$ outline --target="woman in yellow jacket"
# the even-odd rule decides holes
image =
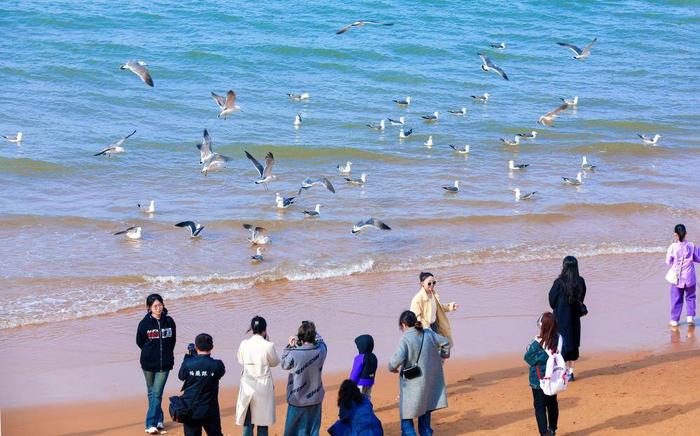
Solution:
[[[435,291],[436,281],[432,273],[426,272],[420,272],[419,279],[421,284],[421,288],[413,298],[411,304],[411,311],[415,313],[419,322],[423,325],[424,328],[429,328],[448,339],[451,347],[453,344],[450,325],[446,313],[457,309],[458,305],[454,302],[442,304],[439,296]]]

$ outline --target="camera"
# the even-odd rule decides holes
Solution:
[[[192,357],[197,355],[197,352],[194,343],[189,343],[187,347],[188,353],[188,355]]]

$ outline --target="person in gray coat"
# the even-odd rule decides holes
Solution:
[[[402,436],[416,436],[412,418],[418,418],[418,431],[421,436],[429,436],[433,434],[430,424],[431,412],[435,410],[447,407],[446,388],[442,364],[444,359],[449,357],[450,348],[448,339],[429,329],[424,329],[414,313],[409,310],[403,312],[399,319],[399,326],[404,333],[401,339],[397,350],[389,362],[389,370],[396,373],[400,373],[400,404],[401,432]],[[419,375],[415,369],[407,370],[416,365],[420,368]]]

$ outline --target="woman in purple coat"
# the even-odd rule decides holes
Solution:
[[[671,307],[671,316],[670,325],[674,327],[678,326],[682,310],[684,297],[686,302],[687,320],[688,324],[695,324],[694,318],[696,314],[696,276],[694,262],[700,262],[700,248],[685,240],[687,232],[684,224],[677,224],[674,229],[674,236],[676,241],[669,246],[666,256],[666,264],[670,266],[674,274],[675,283],[671,283],[670,293]]]

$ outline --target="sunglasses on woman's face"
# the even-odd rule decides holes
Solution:
[[[431,282],[427,282],[427,286],[432,286],[436,285],[437,282],[435,281],[429,281]]]

